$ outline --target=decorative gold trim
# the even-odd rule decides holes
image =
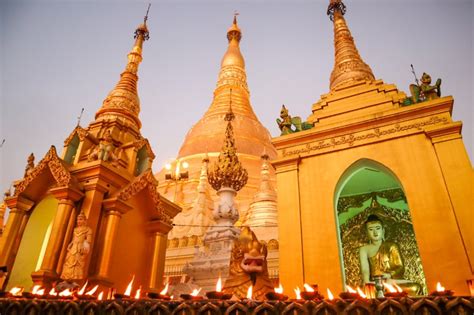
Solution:
[[[58,157],[55,146],[51,146],[51,147],[45,156],[31,172],[22,180],[15,185],[15,189],[14,196],[17,196],[26,190],[26,189],[45,169],[49,169],[54,179],[59,186],[69,186],[73,180],[73,178],[67,168],[63,163],[63,161]]]

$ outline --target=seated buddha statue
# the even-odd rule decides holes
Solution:
[[[362,246],[359,252],[361,269],[363,284],[371,282],[374,276],[382,276],[387,283],[395,283],[410,295],[416,295],[420,293],[421,287],[420,285],[409,280],[404,279],[404,262],[399,247],[396,243],[385,240],[385,229],[382,221],[376,214],[370,214],[365,223],[365,227],[370,243]]]

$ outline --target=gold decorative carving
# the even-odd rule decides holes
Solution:
[[[235,141],[233,134],[232,120],[236,117],[235,116],[232,111],[232,91],[231,89],[230,100],[230,105],[229,112],[226,114],[225,119],[228,123],[226,128],[224,144],[217,160],[210,171],[208,171],[208,180],[211,186],[217,191],[224,187],[231,188],[238,192],[247,183],[248,177],[248,173],[246,169],[244,169],[239,160],[236,152]]]
[[[370,199],[375,196],[387,199],[388,202],[395,202],[401,200],[406,201],[406,197],[402,189],[398,188],[393,189],[357,195],[345,197],[340,197],[338,201],[337,208],[337,214],[339,215],[343,213],[348,211],[350,207],[356,208],[361,207],[365,201]]]
[[[25,177],[30,173],[31,173],[34,168],[34,161],[35,157],[33,153],[31,153],[28,158],[27,161],[27,166],[25,168],[24,177]]]
[[[144,189],[147,189],[148,194],[151,198],[153,202],[158,213],[159,219],[171,225],[172,219],[170,215],[166,213],[162,204],[159,193],[157,191],[157,187],[158,183],[153,174],[151,169],[149,169],[136,178],[124,188],[117,193],[116,196],[118,199],[125,202],[130,199]]]
[[[29,184],[35,180],[44,170],[49,169],[53,177],[58,185],[63,186],[69,186],[73,178],[67,168],[57,154],[55,147],[52,145],[50,149],[45,156],[38,164],[25,178],[15,185],[15,189],[14,196],[17,196],[24,191],[25,191]]]
[[[348,285],[360,286],[362,282],[359,257],[359,248],[369,242],[365,228],[365,222],[369,214],[375,214],[383,221],[385,229],[385,240],[399,245],[399,249],[405,266],[405,269],[403,278],[418,283],[422,288],[423,294],[427,294],[425,279],[422,267],[411,218],[409,211],[405,211],[381,205],[376,211],[369,206],[364,210],[353,217],[340,226],[340,232],[346,282]]]
[[[428,119],[423,121],[419,121],[407,124],[398,124],[385,128],[374,128],[371,130],[366,132],[362,132],[339,136],[328,139],[324,139],[319,141],[306,144],[306,145],[297,147],[290,150],[284,149],[282,151],[282,156],[285,157],[302,154],[309,154],[312,152],[344,145],[351,147],[360,141],[369,140],[375,140],[398,133],[415,129],[421,130],[423,127],[438,124],[444,124],[448,123],[448,119],[444,117],[433,116]]]

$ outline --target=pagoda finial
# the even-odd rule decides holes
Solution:
[[[346,11],[346,7],[342,0],[331,0],[327,10],[327,13],[334,24],[335,65],[330,77],[330,88],[332,89],[341,84],[353,81],[365,80],[370,81],[376,80],[369,66],[361,58],[357,49],[353,38],[343,16]]]
[[[104,101],[102,106],[96,114],[96,120],[103,118],[108,119],[120,118],[124,119],[137,129],[141,129],[141,123],[138,117],[140,110],[140,102],[137,91],[138,73],[138,69],[142,59],[142,52],[143,42],[149,39],[149,32],[146,23],[148,19],[148,15],[151,4],[149,4],[146,14],[144,18],[144,23],[139,25],[135,31],[134,35],[135,41],[134,45],[128,56],[128,61],[125,70],[122,72],[121,77],[115,88],[112,90]]]
[[[208,173],[208,179],[211,186],[218,192],[221,188],[230,188],[238,192],[247,183],[248,177],[248,172],[242,165],[238,159],[233,132],[232,122],[235,117],[232,111],[232,88],[230,94],[229,110],[225,116],[225,121],[227,121],[224,144],[217,160],[214,164],[212,169]]]

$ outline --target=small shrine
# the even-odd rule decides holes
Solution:
[[[152,164],[155,156],[147,139],[140,134],[141,123],[139,118],[140,102],[137,91],[138,69],[142,59],[143,43],[150,38],[146,19],[135,31],[135,42],[128,56],[128,61],[118,83],[106,98],[90,124],[84,128],[78,124],[65,140],[61,155],[53,145],[45,156],[35,165],[33,154],[29,157],[24,177],[13,184],[13,192],[8,191],[0,208],[2,218],[6,206],[11,210],[0,240],[0,266],[4,266],[8,273],[3,274],[3,286],[8,290],[15,286],[29,288],[35,285],[50,289],[60,287],[74,289],[87,282],[91,285],[98,285],[102,291],[112,288],[125,289],[132,275],[147,291],[160,290],[163,284],[164,260],[168,233],[174,216],[181,210],[179,206],[162,197],[157,191],[157,182],[152,172]]]

